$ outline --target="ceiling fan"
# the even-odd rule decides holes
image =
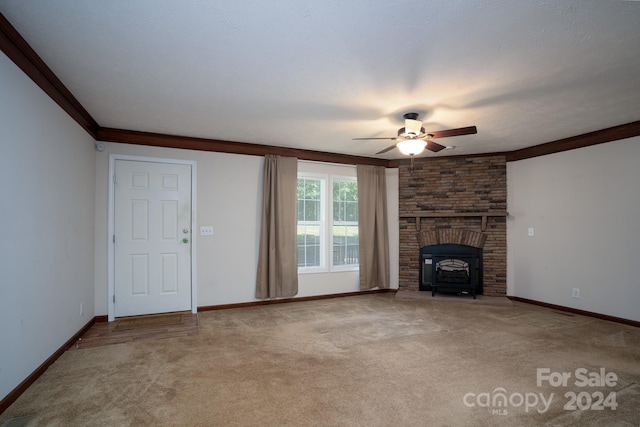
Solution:
[[[412,157],[422,152],[425,148],[433,152],[438,152],[446,148],[446,147],[431,140],[432,139],[457,136],[472,134],[476,134],[478,129],[474,126],[430,132],[426,133],[421,121],[417,120],[419,113],[407,113],[403,115],[405,122],[405,127],[399,129],[397,137],[352,138],[355,140],[373,140],[380,139],[397,141],[395,144],[380,151],[375,154],[383,154],[397,147],[403,154],[408,155]]]

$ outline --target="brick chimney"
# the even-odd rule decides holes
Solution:
[[[412,172],[408,161],[401,162],[399,174],[400,281],[398,290],[419,291],[419,251],[422,244],[430,239],[447,240],[438,243],[455,243],[468,244],[465,239],[483,240],[483,294],[491,296],[506,296],[506,216],[498,214],[507,211],[506,157],[501,155],[494,156],[437,158],[429,157],[415,159]],[[482,213],[490,214],[483,217]],[[424,214],[422,218],[416,216]]]

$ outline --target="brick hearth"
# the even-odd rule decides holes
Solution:
[[[408,162],[400,164],[399,172],[400,290],[419,291],[419,249],[425,242],[434,239],[441,243],[456,243],[467,244],[465,239],[472,239],[470,246],[483,247],[483,294],[491,296],[506,296],[506,220],[505,216],[487,217],[484,232],[482,216],[447,217],[446,213],[495,212],[506,211],[506,160],[504,156],[452,158],[416,158],[412,174]],[[416,219],[413,215],[421,212],[427,214],[438,214],[442,217]],[[416,220],[421,222],[416,228]],[[483,240],[482,245],[477,244]]]

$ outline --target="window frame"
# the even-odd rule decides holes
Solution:
[[[297,180],[304,179],[312,179],[320,181],[321,191],[320,204],[321,202],[321,220],[318,222],[320,227],[320,266],[298,266],[298,274],[325,273],[338,272],[359,271],[359,264],[337,265],[333,266],[333,228],[334,224],[333,215],[333,185],[334,181],[346,181],[357,182],[357,177],[353,176],[338,174],[298,171],[297,176]],[[296,228],[300,224],[296,217]],[[352,225],[359,225],[357,221]]]

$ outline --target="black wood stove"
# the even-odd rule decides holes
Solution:
[[[432,291],[432,297],[438,291],[455,293],[459,295],[471,295],[475,299],[477,294],[482,294],[482,249],[465,245],[453,244],[439,244],[421,247],[420,252],[419,291]]]

